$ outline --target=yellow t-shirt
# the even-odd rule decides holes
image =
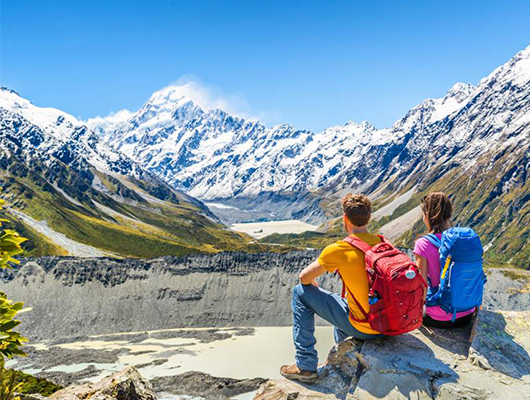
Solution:
[[[344,281],[347,287],[354,295],[357,300],[363,307],[365,311],[369,311],[368,294],[369,288],[367,274],[365,270],[365,264],[364,253],[351,245],[343,241],[337,241],[324,249],[320,255],[318,261],[321,266],[325,268],[328,272],[333,273],[338,270]],[[349,308],[356,319],[365,319],[354,300],[351,297],[350,293],[346,290]],[[368,233],[357,233],[355,236],[372,246],[381,242],[378,236]],[[354,321],[350,316],[350,322],[356,329],[364,333],[371,334],[378,334],[380,333],[370,328],[369,324]]]

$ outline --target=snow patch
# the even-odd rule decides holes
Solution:
[[[390,203],[375,211],[372,215],[372,219],[375,221],[385,216],[389,216],[400,206],[410,200],[415,192],[415,188],[413,188],[408,191],[392,200]]]

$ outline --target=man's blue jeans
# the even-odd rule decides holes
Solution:
[[[293,337],[296,351],[295,360],[299,369],[309,371],[316,371],[318,363],[318,354],[315,348],[316,340],[314,335],[315,325],[315,313],[334,326],[334,336],[336,344],[348,337],[352,336],[358,339],[365,340],[376,338],[381,335],[372,335],[361,332],[352,326],[349,320],[349,311],[347,301],[339,295],[317,287],[313,285],[303,285],[299,284],[293,289],[292,296],[293,324]]]

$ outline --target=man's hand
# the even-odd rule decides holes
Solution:
[[[309,285],[311,284],[318,287],[318,282],[317,284],[316,279],[327,271],[316,261],[315,261],[303,270],[299,275],[300,283],[304,285]]]

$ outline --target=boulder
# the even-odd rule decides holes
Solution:
[[[347,399],[351,400],[384,399],[467,399],[471,400],[500,399],[530,399],[530,311],[520,312],[499,312],[481,311],[471,339],[471,328],[447,330],[422,328],[414,332],[396,337],[386,337],[372,341],[362,342],[353,339],[349,339],[336,345],[329,355],[325,365],[319,368],[319,378],[315,384],[309,385],[283,379],[271,380],[260,387],[255,398],[261,400],[284,399]]]
[[[68,387],[53,394],[49,399],[60,400],[77,400],[81,399],[102,400],[156,400],[156,397],[148,380],[144,379],[134,367],[128,367],[120,372],[115,373],[95,384],[90,383],[82,385]]]
[[[151,380],[152,385],[157,393],[170,393],[173,395],[200,398],[207,400],[213,400],[228,399],[241,394],[252,392],[258,389],[266,380],[261,378],[247,379],[237,379],[218,377],[214,377],[206,373],[193,371],[189,371],[175,376],[158,377]]]
[[[513,378],[530,383],[530,333],[530,313],[512,312],[506,312],[498,313],[483,311],[479,315],[476,325],[476,331],[469,352],[469,358],[473,363],[485,369],[498,371]]]

